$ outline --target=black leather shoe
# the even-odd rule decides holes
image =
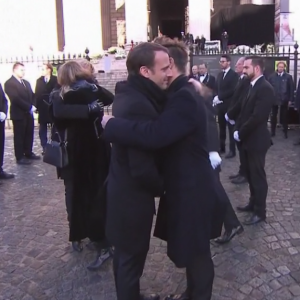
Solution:
[[[30,165],[31,163],[32,162],[27,159],[23,158],[18,160],[17,159],[17,164],[22,165]]]
[[[255,214],[253,214],[250,218],[245,220],[243,223],[243,224],[248,226],[249,225],[253,225],[266,220],[266,217],[261,217]]]
[[[185,291],[184,293],[176,295],[176,294],[169,295],[164,299],[167,300],[191,300],[191,299],[187,294]]]
[[[0,173],[0,179],[4,180],[9,179],[11,179],[15,177],[15,175],[13,174],[8,173],[4,171],[3,171],[1,172]]]
[[[229,177],[230,180],[237,178],[241,176],[238,172],[237,174],[231,175]]]
[[[228,159],[232,158],[236,156],[236,154],[230,151],[225,157],[227,159]]]
[[[26,158],[32,160],[39,160],[41,157],[40,156],[33,153],[29,154],[31,155],[25,155]]]
[[[140,295],[140,300],[160,300],[160,296],[156,294],[152,294],[148,295]]]
[[[96,271],[102,266],[104,262],[112,256],[110,251],[108,250],[110,249],[103,249],[98,253],[95,261],[89,265],[87,267],[88,270],[92,271]]]
[[[245,177],[241,176],[240,176],[236,178],[231,181],[233,184],[242,184],[247,183],[247,181]]]
[[[254,210],[253,206],[249,204],[245,205],[247,206],[238,206],[237,209],[238,211],[243,212],[253,212]]]
[[[234,228],[229,232],[225,232],[222,237],[215,239],[215,242],[219,244],[225,244],[229,242],[237,235],[241,234],[244,230],[242,226],[243,225],[240,225]]]
[[[78,252],[82,252],[83,250],[83,246],[81,241],[74,241],[76,242],[72,242],[72,247],[74,251]]]

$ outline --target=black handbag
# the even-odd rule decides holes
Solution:
[[[45,148],[43,159],[43,162],[49,164],[58,168],[62,168],[67,166],[69,162],[68,158],[67,147],[67,130],[65,130],[65,135],[64,140],[62,140],[60,135],[56,130],[55,134],[59,137],[58,138],[59,141],[53,141],[51,138],[50,140],[47,144]]]

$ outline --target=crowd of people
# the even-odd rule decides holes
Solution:
[[[150,244],[153,219],[157,216],[153,235],[167,242],[167,255],[177,268],[186,268],[187,287],[185,293],[168,295],[165,300],[211,300],[214,277],[214,268],[210,248],[212,238],[218,244],[227,243],[244,231],[243,226],[253,225],[266,220],[266,202],[268,186],[265,170],[265,159],[275,133],[278,109],[281,113],[284,135],[287,139],[287,106],[292,100],[293,82],[283,63],[279,62],[275,73],[267,80],[264,76],[264,63],[261,57],[253,56],[240,58],[232,70],[230,57],[226,53],[220,57],[220,72],[216,78],[209,74],[208,65],[193,66],[191,75],[187,77],[188,53],[184,43],[161,36],[151,43],[139,44],[130,51],[126,61],[128,80],[117,83],[114,95],[99,84],[94,76],[93,66],[86,60],[68,61],[59,68],[57,77],[52,75],[53,67],[48,64],[43,65],[42,77],[38,78],[34,94],[28,81],[24,80],[24,64],[18,63],[14,64],[12,76],[1,89],[0,126],[4,124],[7,114],[7,102],[5,92],[11,101],[10,113],[13,123],[14,143],[16,162],[21,165],[27,165],[41,157],[32,151],[34,128],[34,112],[39,114],[39,133],[43,156],[47,155],[49,142],[65,145],[68,159],[64,166],[57,167],[57,176],[64,181],[67,217],[69,225],[69,239],[75,252],[83,252],[83,239],[89,239],[87,247],[96,252],[95,260],[86,267],[91,271],[99,269],[108,258],[113,257],[113,269],[118,300],[159,300],[159,295],[140,295],[140,282]],[[249,214],[242,223],[238,218],[220,179],[222,155],[229,159],[235,157],[238,151],[240,166],[238,173],[229,178],[236,184],[248,183],[250,193],[249,202],[236,208]],[[2,161],[4,148],[4,126],[0,128],[1,137]],[[104,107],[113,104],[111,116],[104,115]],[[0,179],[14,177],[0,169]],[[268,126],[269,113],[272,112],[272,124],[270,133]],[[155,198],[160,198],[157,213],[155,206]],[[228,139],[229,145],[226,155],[226,144]]]

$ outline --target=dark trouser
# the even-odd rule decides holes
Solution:
[[[48,137],[47,135],[48,123],[40,123],[39,126],[39,134],[41,145],[43,149],[45,148],[47,143]]]
[[[65,206],[66,204],[67,218],[70,226],[71,215],[72,211],[73,191],[74,185],[73,180],[69,179],[68,180],[64,180],[65,192]]]
[[[241,146],[239,142],[236,143],[238,149],[239,155],[240,166],[239,167],[239,172],[238,172],[240,176],[246,177],[245,164],[245,157],[243,149],[241,149]]]
[[[224,198],[224,202],[228,203],[227,204],[226,207],[226,212],[224,218],[224,227],[226,232],[230,232],[233,229],[241,225],[234,210],[232,206],[229,198],[224,188],[224,194],[223,192]],[[220,184],[223,188],[222,184],[220,180],[219,171],[216,170],[215,173]]]
[[[253,152],[244,150],[246,165],[245,163],[246,177],[249,183],[250,195],[250,206],[252,206],[254,210],[255,214],[261,217],[266,217],[266,201],[268,190],[268,185],[266,177],[265,169],[265,164],[266,152]]]
[[[4,122],[0,122],[0,172],[4,171],[3,170],[4,155],[5,139],[5,120]]]
[[[285,132],[286,134],[288,130],[288,102],[283,103],[285,104],[277,105],[273,105],[271,115],[271,130],[272,134],[275,134],[277,122],[278,112],[279,108],[280,110],[280,116],[279,114],[280,123],[282,124],[284,133]]]
[[[229,134],[229,149],[234,155],[236,152],[236,147],[235,145],[236,143],[233,136],[234,128],[235,127],[228,122],[227,122],[225,118],[226,110],[224,106],[224,108],[220,106],[220,108],[218,112],[219,134],[220,144],[220,148],[221,150],[225,150],[226,138],[226,130],[228,126]]]
[[[25,156],[23,155],[28,156],[32,154],[33,141],[34,137],[34,120],[32,114],[27,113],[22,120],[12,120],[13,124],[14,142],[15,157],[18,160],[22,159]]]
[[[211,252],[206,255],[201,255],[192,260],[188,265],[186,269],[187,285],[187,293],[191,300],[210,300],[212,296],[212,292],[214,277],[214,265],[211,256]]]
[[[129,254],[117,248],[115,248],[113,260],[113,268],[116,288],[117,294],[117,300],[140,300],[140,279],[142,275],[147,255],[147,251],[136,254]]]

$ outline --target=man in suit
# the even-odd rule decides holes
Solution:
[[[23,79],[25,72],[24,64],[17,62],[13,65],[13,76],[5,82],[4,87],[5,91],[9,98],[11,103],[10,110],[10,116],[13,123],[14,143],[14,147],[17,164],[26,165],[31,164],[31,160],[37,160],[41,158],[32,152],[34,136],[34,121],[33,114],[36,110],[34,103],[34,95],[30,83]]]
[[[244,98],[247,95],[250,83],[249,79],[243,74],[243,68],[245,57],[241,57],[237,62],[235,68],[236,73],[240,76],[231,102],[228,108],[227,113],[225,116],[226,120],[233,125],[234,125],[237,120],[240,113],[241,108],[241,104]],[[245,165],[244,161],[243,152],[240,147],[240,143],[236,143],[239,153],[239,157],[240,163],[239,170],[237,174],[230,175],[229,178],[233,184],[242,184],[247,182],[246,178],[245,169]]]
[[[209,88],[214,92],[215,92],[215,90],[216,80],[214,76],[208,73],[208,68],[206,63],[201,63],[203,64],[200,64],[198,68],[199,68],[199,78],[200,82],[207,86]]]
[[[294,84],[292,76],[286,72],[286,66],[285,62],[277,62],[277,71],[272,74],[269,78],[269,81],[273,87],[275,91],[276,97],[276,101],[272,108],[271,121],[271,130],[272,136],[275,136],[277,123],[278,111],[280,108],[280,121],[283,127],[284,138],[287,138],[288,126],[288,115],[289,105],[293,102],[294,98]]]
[[[120,144],[134,146],[144,149],[152,150],[166,147],[162,166],[166,192],[165,197],[161,199],[157,217],[157,225],[154,232],[157,237],[167,240],[167,252],[170,259],[180,268],[186,268],[187,282],[187,291],[181,295],[171,295],[165,298],[169,300],[178,299],[182,300],[195,299],[211,299],[214,274],[214,268],[210,251],[210,244],[214,206],[221,193],[210,163],[207,142],[207,116],[204,101],[199,96],[188,81],[185,72],[188,60],[188,55],[183,44],[174,41],[166,40],[163,45],[169,49],[172,73],[168,90],[168,99],[163,112],[156,120],[146,122],[130,121],[119,118],[112,118],[107,122],[109,116],[103,118],[104,134],[104,138]],[[162,223],[167,224],[165,228],[158,226]],[[165,217],[165,223],[160,219]]]
[[[238,80],[238,75],[230,68],[231,60],[230,56],[226,55],[222,55],[220,59],[220,64],[222,71],[218,75],[217,79],[216,88],[217,97],[219,101],[217,106],[218,110],[219,133],[220,135],[220,152],[225,154],[226,131],[227,125],[229,132],[229,152],[225,158],[233,158],[236,154],[236,150],[235,141],[233,138],[233,125],[227,122],[225,116],[232,99]]]
[[[296,92],[295,98],[295,102],[294,104],[295,110],[297,110],[299,118],[299,125],[300,123],[300,79],[299,79]],[[299,146],[300,144],[300,136],[294,143],[295,146]]]
[[[113,143],[112,147],[111,162],[107,186],[107,226],[106,231],[108,239],[115,248],[113,263],[114,273],[118,300],[138,300],[142,299],[155,300],[159,299],[158,295],[140,296],[139,280],[142,275],[147,253],[149,249],[150,237],[155,207],[154,198],[163,192],[163,181],[158,170],[158,159],[155,151],[146,151]],[[168,78],[170,74],[170,62],[167,49],[155,43],[142,43],[131,50],[127,59],[128,81],[119,83],[116,87],[116,92],[112,112],[116,117],[131,120],[148,121],[158,117],[165,102],[165,94],[163,90],[167,88]]]
[[[1,83],[0,85],[0,179],[10,179],[14,178],[14,174],[12,174],[8,173],[3,170],[4,157],[5,139],[5,121],[7,117],[8,109],[8,102],[4,92]]]
[[[253,225],[266,219],[266,201],[268,190],[268,185],[265,170],[265,160],[267,152],[271,145],[271,139],[267,124],[269,116],[275,97],[274,90],[270,83],[263,77],[264,63],[261,57],[251,56],[253,57],[246,57],[244,64],[244,74],[250,79],[250,85],[248,93],[242,103],[241,112],[235,126],[234,137],[236,141],[240,143],[240,147],[244,153],[246,174],[250,190],[250,196],[249,203],[245,206],[238,207],[238,210],[245,212],[251,212],[251,216],[243,222],[246,225]]]
[[[37,109],[38,114],[39,128],[39,135],[42,148],[44,153],[48,138],[47,135],[47,130],[48,124],[52,123],[49,112],[49,98],[50,94],[57,84],[57,77],[53,75],[53,66],[48,63],[44,63],[42,67],[42,76],[36,80],[35,97],[35,101]]]
[[[199,70],[197,65],[194,65],[192,68],[192,72],[189,77],[190,78],[192,78],[198,81],[199,81]]]

